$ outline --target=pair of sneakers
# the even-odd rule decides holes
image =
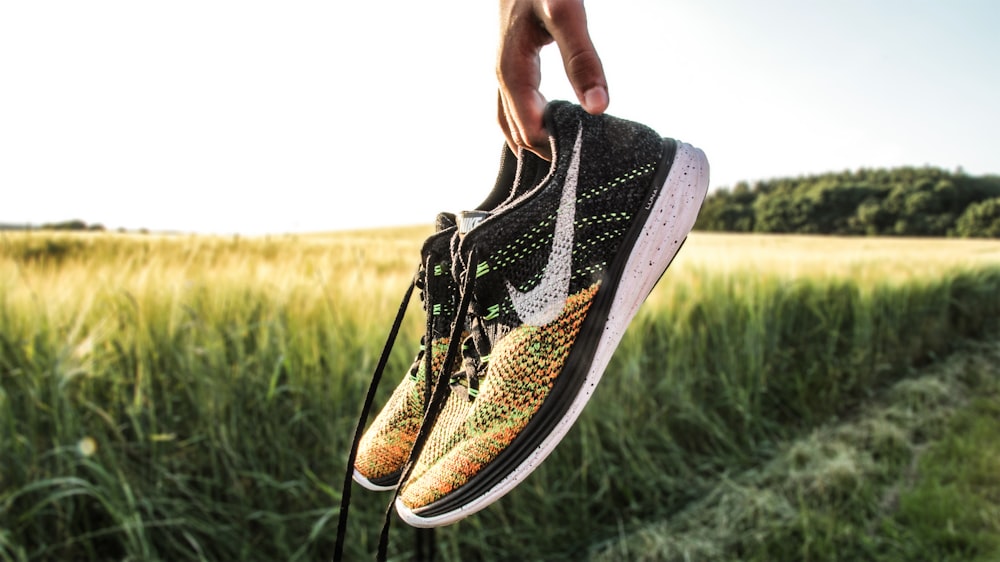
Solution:
[[[494,190],[476,211],[439,215],[436,232],[422,245],[422,263],[413,283],[421,292],[427,317],[426,333],[415,362],[368,429],[361,435],[367,412],[362,415],[351,456],[353,479],[369,490],[395,490],[394,509],[405,522],[418,528],[451,524],[484,508],[516,487],[552,452],[583,410],[632,318],[680,248],[692,228],[708,189],[708,163],[701,149],[663,137],[645,125],[607,115],[593,116],[574,104],[558,101],[549,103],[545,116],[553,157],[551,164],[526,151],[505,154]],[[395,337],[398,317],[386,349]]]

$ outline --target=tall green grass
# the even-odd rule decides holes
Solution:
[[[899,380],[849,415],[831,419],[803,435],[776,442],[774,457],[748,469],[730,471],[690,504],[659,519],[653,518],[636,528],[595,546],[591,562],[618,560],[702,561],[841,560],[890,561],[997,560],[1000,555],[1000,476],[997,472],[1000,393],[1000,342],[961,343],[961,351]]]
[[[370,374],[402,292],[414,271],[423,229],[263,239],[103,235],[10,235],[0,242],[0,560],[314,560],[331,554],[347,451]],[[775,462],[786,443],[862,409],[871,398],[949,351],[962,339],[988,334],[1000,312],[1000,268],[988,262],[967,267],[951,262],[929,272],[900,274],[891,260],[860,265],[853,253],[839,256],[844,268],[815,274],[756,263],[723,267],[681,259],[662,281],[627,333],[588,409],[551,458],[522,485],[489,509],[437,533],[442,558],[453,560],[576,560],[593,554],[621,552],[629,537],[701,502],[732,476]],[[350,559],[370,559],[389,494],[354,493],[348,551]],[[379,397],[384,401],[416,351],[422,323],[415,302]],[[411,533],[397,523],[389,550],[404,560],[411,546]],[[681,256],[708,255],[713,238],[692,237]],[[726,238],[733,255],[760,244],[760,237]],[[948,256],[964,251],[958,242]]]

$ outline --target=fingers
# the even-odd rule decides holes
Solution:
[[[512,150],[522,147],[532,151],[546,159],[550,158],[548,135],[544,128],[543,117],[547,101],[540,91],[541,73],[540,54],[542,47],[554,41],[558,45],[567,76],[581,105],[590,113],[597,114],[606,111],[609,101],[607,84],[602,65],[589,34],[583,0],[501,0],[501,32],[497,63],[497,73],[499,85],[498,121]]]
[[[562,57],[567,76],[581,105],[590,113],[597,114],[603,113],[609,105],[608,87],[602,64],[589,34],[586,14],[582,0],[549,0],[546,4],[544,24],[558,46]]]
[[[499,86],[499,119],[512,149],[523,147],[535,152],[543,157],[548,157],[548,136],[542,124],[546,101],[539,90],[541,78],[540,52],[542,47],[552,42],[552,38],[543,28],[535,11],[534,0],[503,0],[501,4],[501,33],[497,63],[497,74]]]

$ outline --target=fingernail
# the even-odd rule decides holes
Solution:
[[[586,91],[583,96],[583,108],[590,113],[595,114],[603,112],[609,103],[607,90],[602,87],[595,87]]]

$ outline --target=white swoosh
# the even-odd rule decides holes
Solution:
[[[505,281],[515,312],[525,325],[542,326],[554,321],[561,313],[568,297],[572,270],[572,253],[574,242],[574,226],[582,131],[581,124],[574,146],[557,214],[552,248],[543,272],[543,277],[537,285],[528,291],[520,291],[509,282]]]

